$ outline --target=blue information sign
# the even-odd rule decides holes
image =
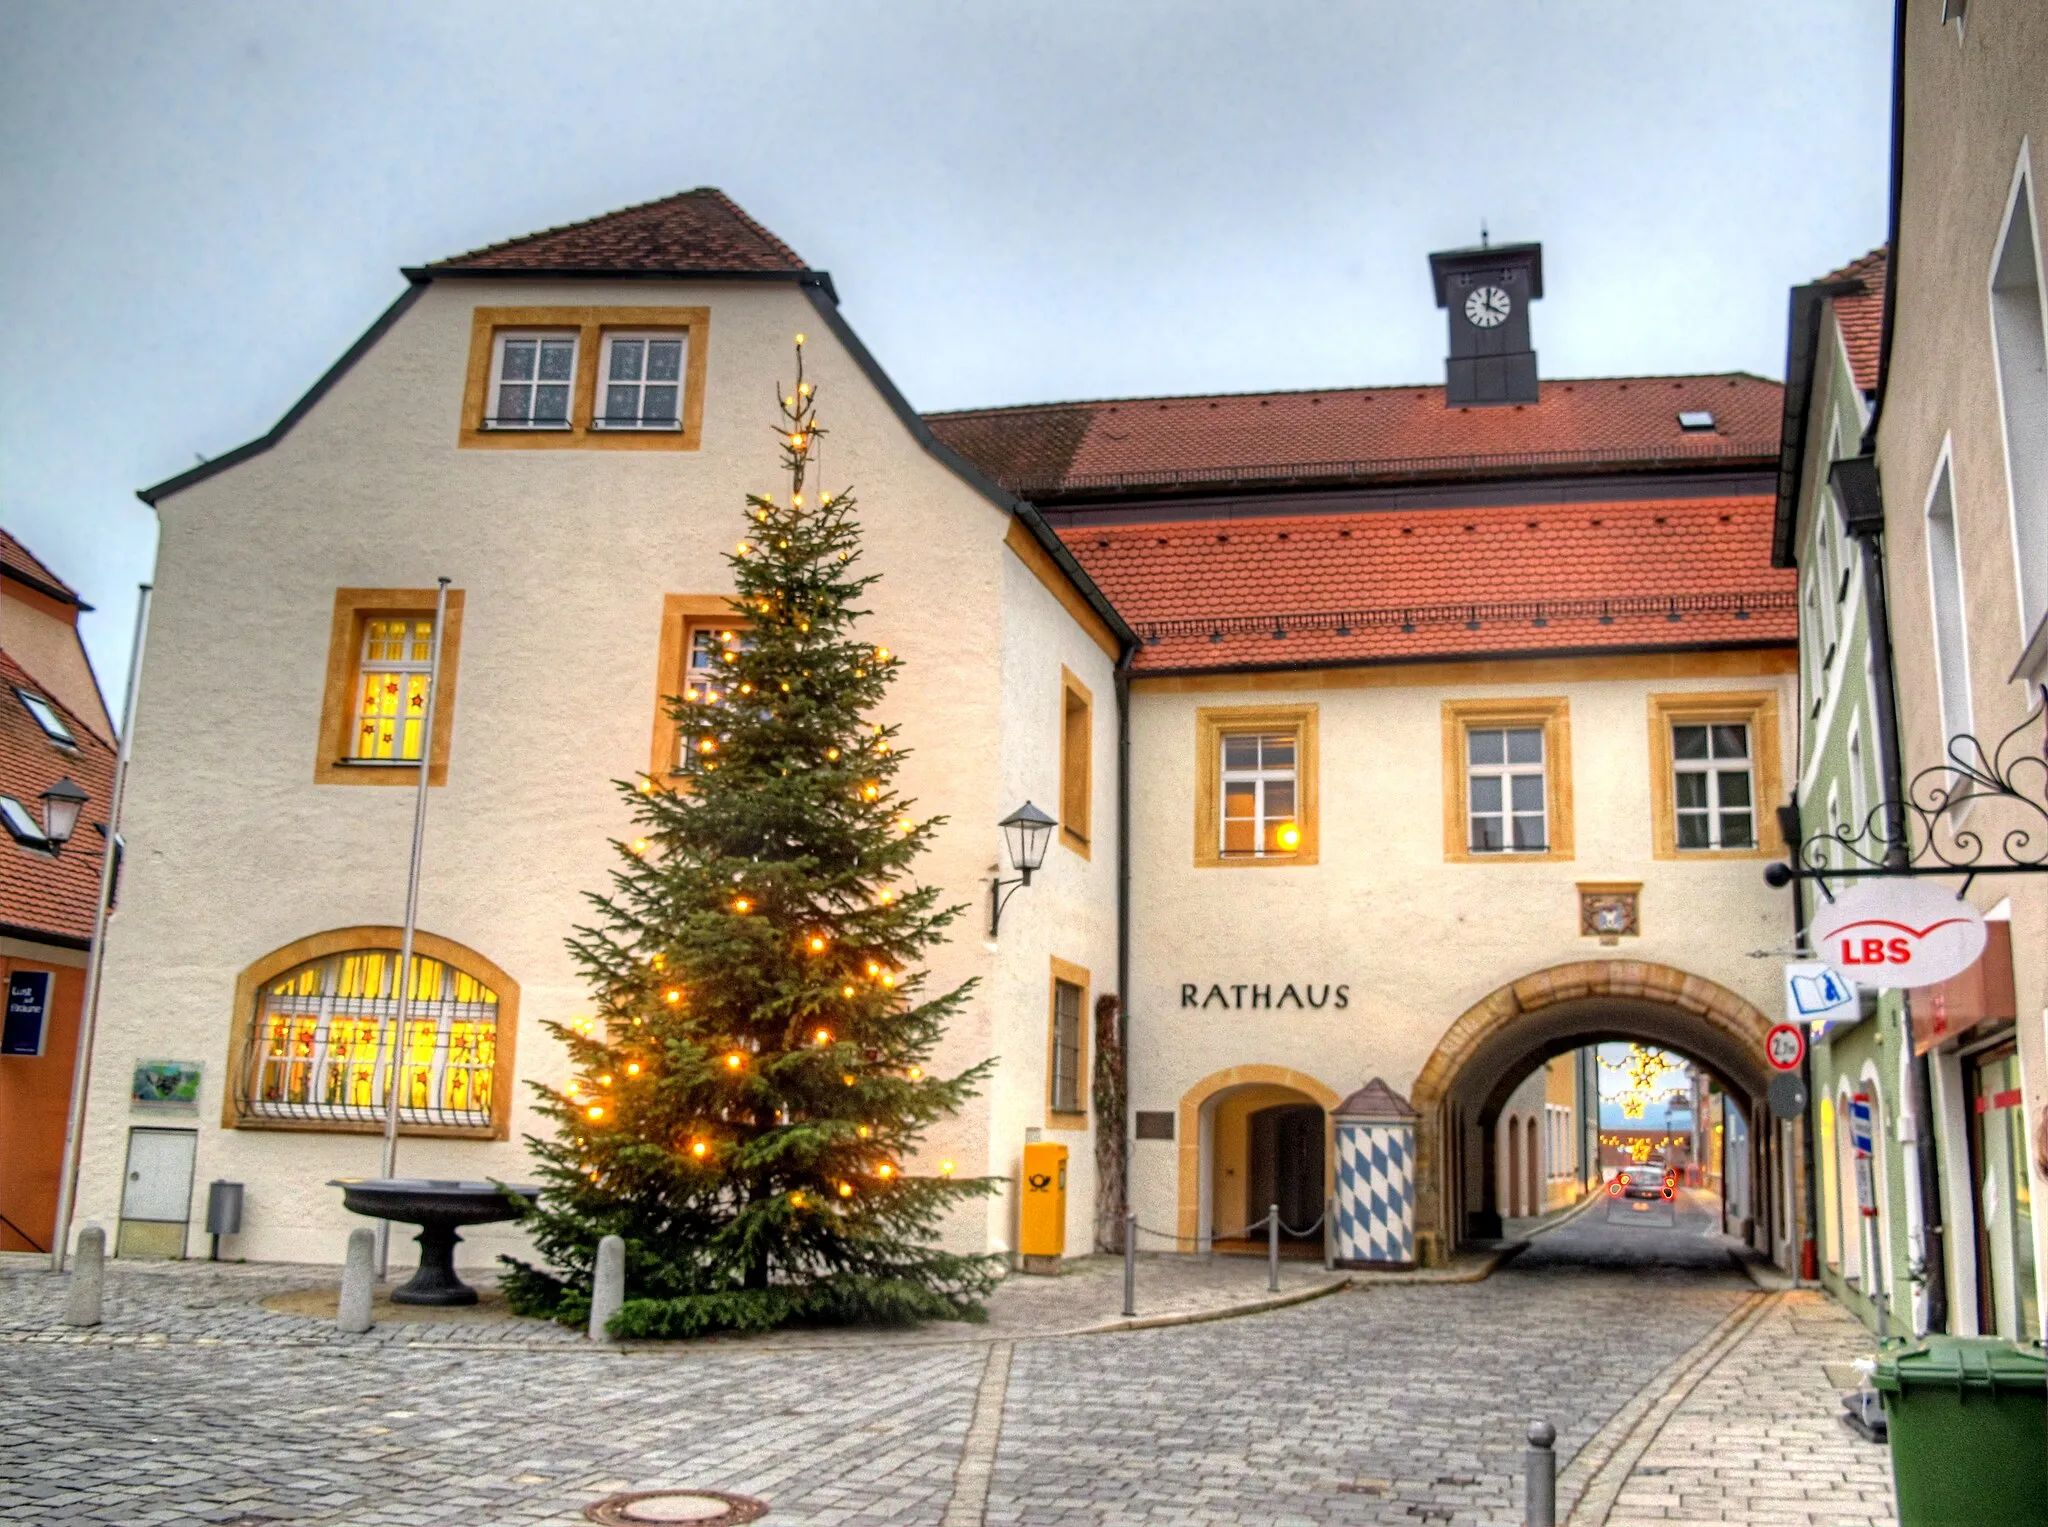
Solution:
[[[52,974],[46,971],[20,970],[9,975],[4,1027],[0,1027],[0,1055],[37,1056],[42,1054],[47,1023]]]

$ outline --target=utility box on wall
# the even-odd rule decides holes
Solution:
[[[1029,1143],[1023,1149],[1019,1242],[1023,1271],[1028,1274],[1058,1275],[1065,1247],[1068,1147],[1059,1144]]]

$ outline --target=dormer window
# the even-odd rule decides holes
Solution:
[[[485,423],[492,430],[568,430],[571,423],[570,408],[576,368],[577,334],[544,334],[511,332],[498,334],[492,374],[495,380],[494,411]]]
[[[0,795],[0,822],[17,842],[35,849],[49,849],[49,841],[39,823],[20,801],[10,796]]]
[[[16,693],[22,704],[44,732],[55,742],[64,747],[73,748],[77,746],[76,740],[48,700],[29,691],[17,689]]]
[[[1716,425],[1715,415],[1710,411],[1704,410],[1688,410],[1677,413],[1677,420],[1682,430],[1689,433],[1706,432],[1714,432]]]
[[[604,341],[602,397],[593,422],[601,429],[680,430],[680,410],[686,339],[681,333],[607,334]]]

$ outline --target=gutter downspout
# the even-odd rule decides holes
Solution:
[[[1130,978],[1131,864],[1130,820],[1131,740],[1131,671],[1138,649],[1135,643],[1125,645],[1115,669],[1115,693],[1117,713],[1117,836],[1116,945],[1119,1039],[1124,1068],[1124,1117],[1118,1121],[1125,1146],[1120,1155],[1122,1178],[1119,1194],[1127,1214],[1131,1206],[1131,1159],[1133,1142],[1131,1124],[1132,1068]]]

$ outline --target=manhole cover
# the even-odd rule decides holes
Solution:
[[[682,1523],[697,1527],[728,1527],[757,1520],[768,1512],[767,1503],[749,1497],[708,1490],[672,1489],[615,1494],[586,1507],[585,1514],[590,1520],[612,1527],[625,1527],[641,1523]]]

